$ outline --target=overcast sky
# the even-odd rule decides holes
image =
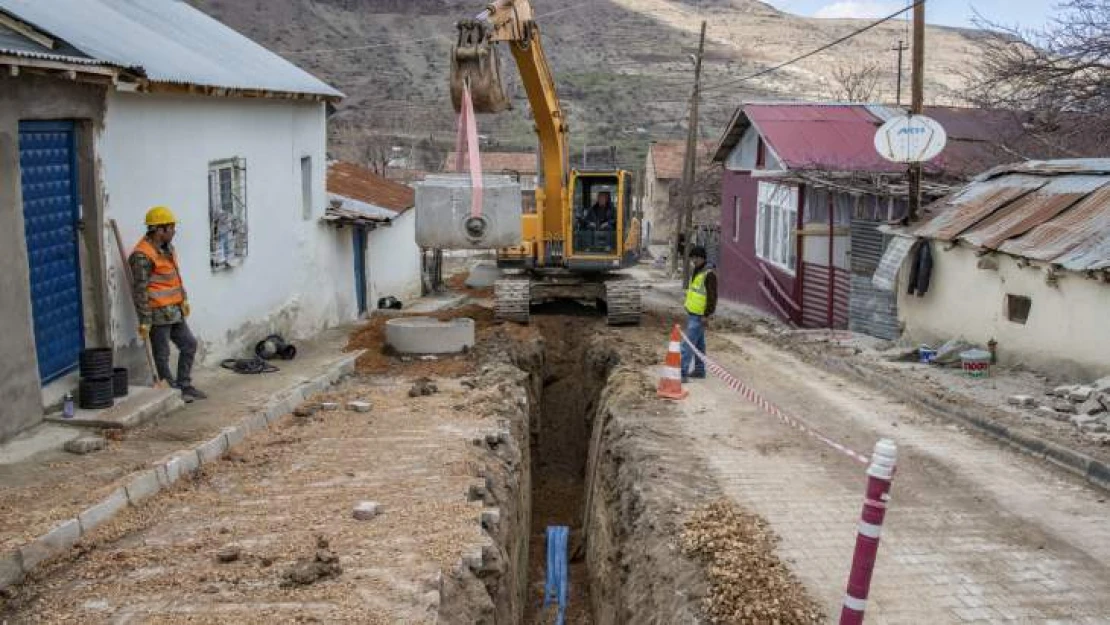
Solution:
[[[1051,15],[1058,0],[927,0],[927,22],[952,26],[971,26],[975,9],[988,18],[1009,25],[1019,25],[1023,27],[1041,27]],[[886,16],[909,4],[906,0],[764,0],[777,7],[796,14],[820,17],[854,17],[865,18]]]

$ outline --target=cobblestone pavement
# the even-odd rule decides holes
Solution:
[[[379,623],[435,623],[437,618],[441,571],[449,571],[466,552],[485,543],[480,526],[481,502],[468,503],[466,492],[475,481],[469,468],[472,437],[494,426],[489,419],[452,409],[467,394],[457,381],[441,381],[439,395],[409,400],[409,384],[399,379],[356,378],[316,398],[320,401],[370,400],[372,412],[322,411],[307,419],[290,416],[232,450],[228,457],[141,507],[131,509],[95,532],[86,548],[45,568],[24,588],[13,613],[0,615],[3,622],[146,623],[273,623],[306,622]],[[322,536],[343,567],[340,576],[290,588],[286,574],[298,560],[318,558],[318,536]],[[370,521],[353,519],[352,507],[367,499],[381,503],[385,512]],[[228,547],[241,550],[232,561],[221,564],[218,556]]]
[[[811,367],[789,354],[750,337],[711,338],[710,356],[788,413],[801,418],[838,441],[869,455],[875,441],[886,436],[899,444],[899,462],[867,612],[867,623],[1110,623],[1110,506],[1107,495],[1041,462],[995,444],[858,385]],[[866,481],[863,466],[789,427],[744,400],[717,379],[690,383],[690,399],[681,403],[687,432],[700,441],[721,489],[741,505],[765,517],[782,538],[781,553],[834,619],[839,615]]]

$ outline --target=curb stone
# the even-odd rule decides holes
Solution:
[[[228,448],[230,440],[241,442],[254,432],[260,431],[290,412],[304,399],[303,393],[307,385],[303,383],[292,392],[270,403],[266,407],[243,419],[238,426],[225,427],[218,436],[192,449],[177,452],[168,460],[159,463],[152,469],[134,475],[126,487],[119,488],[102,501],[84,510],[74,519],[67,520],[18,549],[0,555],[0,590],[22,582],[26,575],[49,557],[72,547],[81,536],[115,517],[121,510],[151,497],[179,480],[182,476],[199,468],[202,463],[207,464],[222,457]],[[334,363],[327,371],[313,379],[312,384],[320,386],[321,392],[355,371],[355,362],[362,351],[351,353]]]
[[[1011,429],[982,417],[967,412],[959,407],[948,405],[924,394],[905,389],[889,382],[880,376],[839,358],[825,356],[823,363],[826,368],[847,373],[869,385],[879,388],[896,397],[919,404],[938,417],[949,420],[954,418],[997,440],[1037,458],[1043,459],[1081,478],[1102,490],[1110,491],[1110,466],[1083,453],[1069,449],[1051,441]]]
[[[31,543],[20,548],[19,552],[23,569],[28,571],[54,556],[72,547],[81,537],[81,527],[78,519],[69,519],[64,521],[45,534],[37,538]],[[0,580],[4,574],[0,572]],[[0,570],[4,566],[0,564]]]

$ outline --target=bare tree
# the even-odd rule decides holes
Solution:
[[[881,67],[878,62],[865,60],[849,63],[843,62],[834,67],[830,72],[828,88],[833,99],[845,102],[870,102],[875,96],[881,75]]]
[[[392,156],[392,150],[393,142],[391,138],[387,136],[378,134],[373,134],[366,137],[364,145],[364,160],[367,166],[375,173],[384,177]]]
[[[978,16],[978,25],[989,31],[981,43],[981,66],[969,76],[968,100],[984,107],[1012,109],[1029,113],[1029,130],[1044,137],[1052,137],[1059,145],[1088,144],[1095,149],[1110,138],[1110,0],[1064,0],[1059,4],[1056,17],[1042,29],[1022,29],[1000,25]],[[1090,151],[1081,149],[1064,151],[1077,154]]]

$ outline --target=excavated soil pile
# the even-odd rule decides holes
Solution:
[[[710,591],[703,601],[704,610],[711,623],[753,625],[765,623],[779,623],[783,625],[806,625],[822,623],[822,614],[801,583],[776,556],[775,549],[778,540],[765,521],[738,509],[732,502],[720,500],[695,512],[685,524],[681,539],[683,554],[703,562],[710,584]]]
[[[471,297],[481,299],[492,298],[494,294],[494,287],[478,288],[473,288],[469,287],[465,284],[470,275],[468,271],[455,274],[445,280],[446,287],[455,292],[467,295]]]
[[[386,314],[378,315],[352,333],[344,350],[348,352],[362,349],[367,350],[356,362],[357,372],[365,374],[395,374],[432,377],[458,377],[472,370],[478,362],[472,353],[452,356],[438,356],[433,359],[424,359],[420,357],[402,357],[391,352],[386,343],[385,326],[389,320],[400,317],[432,317],[442,321],[465,317],[474,319],[478,341],[489,336],[493,329],[501,325],[494,321],[492,310],[476,305],[471,305],[440,312],[427,314]]]

